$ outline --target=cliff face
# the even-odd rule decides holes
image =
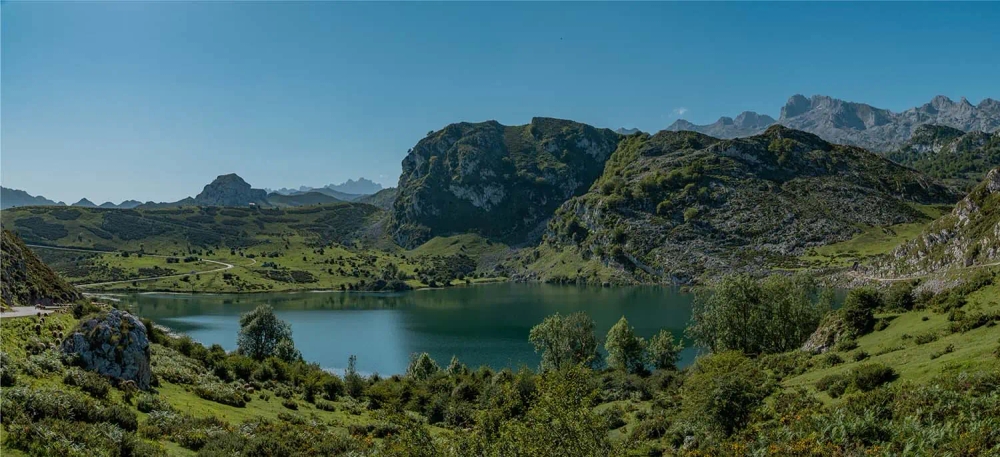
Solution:
[[[42,302],[65,303],[80,299],[81,295],[78,290],[66,282],[39,260],[17,235],[5,229],[0,240],[2,247],[2,281],[0,281],[0,298],[5,305],[14,306],[29,306]]]
[[[529,125],[505,126],[495,122],[452,124],[421,139],[404,160],[390,227],[396,242],[412,247],[436,235],[473,232],[512,243],[522,242],[537,236],[537,231],[557,207],[570,197],[584,193],[601,173],[605,162],[615,149],[621,136],[608,129],[599,129],[575,122],[548,118],[534,118]]]

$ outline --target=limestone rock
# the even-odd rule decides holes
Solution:
[[[145,327],[138,318],[124,311],[113,309],[107,313],[81,323],[75,331],[66,338],[61,347],[63,353],[76,357],[85,369],[120,380],[132,380],[138,388],[145,390],[150,387],[151,370],[150,361],[150,346]]]

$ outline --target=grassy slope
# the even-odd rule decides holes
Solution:
[[[347,433],[347,427],[353,424],[367,424],[373,421],[372,413],[362,408],[355,408],[349,404],[352,400],[336,401],[336,411],[323,411],[300,399],[296,400],[299,406],[295,412],[282,406],[282,399],[271,390],[263,389],[254,394],[252,400],[242,408],[225,405],[200,398],[190,390],[192,386],[179,385],[161,380],[161,386],[155,389],[168,403],[179,411],[198,417],[216,417],[232,424],[237,424],[255,417],[262,417],[271,420],[279,420],[278,415],[284,412],[334,425]],[[24,346],[34,335],[35,318],[14,318],[0,321],[3,338],[0,342],[0,349],[14,360],[23,360],[28,356]],[[37,388],[46,387],[79,391],[78,387],[63,384],[61,374],[50,374],[35,378],[23,373],[18,376],[19,385],[29,385]],[[56,313],[46,317],[42,340],[47,341],[48,330],[60,326],[65,329],[72,329],[78,322],[70,313]],[[191,451],[169,442],[160,442],[171,455],[193,455]],[[25,454],[0,444],[0,454],[16,456]],[[113,389],[109,393],[109,400],[116,402],[121,400],[120,391]],[[447,433],[444,429],[430,426],[433,434]],[[148,415],[137,411],[141,425]],[[266,400],[260,399],[260,392],[271,396]]]
[[[862,363],[879,362],[896,369],[903,381],[924,382],[939,374],[966,369],[987,369],[991,366],[1000,371],[1000,360],[993,356],[993,351],[997,347],[1000,330],[996,327],[983,326],[964,333],[950,333],[948,315],[928,310],[920,310],[897,314],[881,315],[877,317],[891,319],[888,327],[881,331],[876,331],[858,339],[858,349],[840,354],[846,363],[831,367],[815,369],[799,376],[788,378],[783,382],[786,387],[802,386],[812,389],[816,381],[827,375],[846,372]],[[966,312],[977,311],[987,313],[1000,312],[1000,285],[994,283],[967,296],[968,303],[961,309]],[[938,335],[938,340],[925,344],[917,344],[912,337],[932,332]],[[872,356],[862,362],[855,362],[849,355],[862,349]],[[949,345],[954,345],[954,351],[931,360],[931,354],[939,353]],[[820,393],[821,398],[829,400],[829,395]]]
[[[143,251],[149,254],[185,257],[190,255],[232,264],[236,267],[224,272],[191,275],[186,281],[178,278],[103,286],[91,290],[125,291],[230,292],[279,291],[322,289],[339,289],[363,280],[370,282],[389,264],[395,264],[402,273],[413,278],[406,281],[412,287],[426,287],[415,275],[417,267],[426,266],[428,257],[464,254],[476,258],[497,258],[509,249],[504,245],[492,243],[474,234],[434,239],[410,252],[393,245],[386,249],[362,233],[383,213],[368,205],[338,203],[293,209],[256,211],[244,208],[214,208],[214,214],[198,208],[166,209],[133,212],[162,232],[148,236],[123,238],[106,230],[105,211],[80,209],[74,219],[59,219],[52,208],[20,208],[3,212],[4,225],[22,231],[33,243],[88,249]],[[203,262],[168,264],[164,258],[60,251],[36,248],[58,272],[78,284],[142,278],[160,275],[140,274],[139,268],[161,267],[175,270],[175,274],[217,269],[218,265]],[[267,277],[269,271],[308,272],[316,281],[294,282]],[[219,245],[198,242],[216,231],[224,234]],[[473,282],[500,280],[495,274],[477,275]],[[230,248],[229,241],[237,241],[251,246]],[[234,226],[241,234],[232,237]]]
[[[950,211],[951,207],[940,205],[925,205],[913,204],[912,206],[928,217],[917,222],[892,225],[885,227],[872,226],[858,227],[863,231],[850,240],[809,249],[806,253],[798,258],[803,267],[815,268],[846,267],[871,257],[887,253],[902,243],[915,238],[934,220]]]

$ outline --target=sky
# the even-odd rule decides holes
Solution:
[[[899,111],[928,102],[933,96],[966,97],[974,104],[985,98],[1000,98],[999,3],[498,3],[164,2],[93,2],[0,3],[0,184],[71,203],[85,196],[93,201],[173,201],[196,194],[217,175],[235,172],[257,188],[320,186],[363,176],[391,187],[397,183],[403,156],[428,132],[454,122],[495,120],[511,125],[528,123],[534,115],[564,118],[610,128],[633,127],[656,132],[681,117],[699,124],[751,110],[776,116],[789,96],[822,94]]]

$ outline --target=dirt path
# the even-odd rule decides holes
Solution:
[[[965,270],[970,270],[989,267],[1000,266],[1000,261],[992,263],[955,268],[943,271],[918,275],[904,276],[892,278],[881,278],[857,274],[856,272],[852,272],[855,277],[860,279],[881,282],[894,282],[907,281],[940,275],[940,274],[952,271]]]
[[[39,313],[46,315],[55,312],[55,309],[41,309],[30,306],[14,306],[12,311],[0,313],[0,318],[11,318],[35,316]]]
[[[163,279],[184,277],[193,274],[202,274],[219,272],[231,269],[235,265],[219,261],[199,258],[200,261],[221,265],[221,268],[177,274],[158,276],[136,279],[93,283],[76,285],[77,288],[84,288],[125,283],[153,281]],[[112,253],[115,251],[106,251],[78,248],[69,248],[29,244],[28,246],[32,248],[37,248],[79,252],[98,253]],[[171,256],[148,254],[143,254],[150,257],[167,258]],[[251,266],[257,264],[256,260],[251,258],[251,263],[245,266]]]

